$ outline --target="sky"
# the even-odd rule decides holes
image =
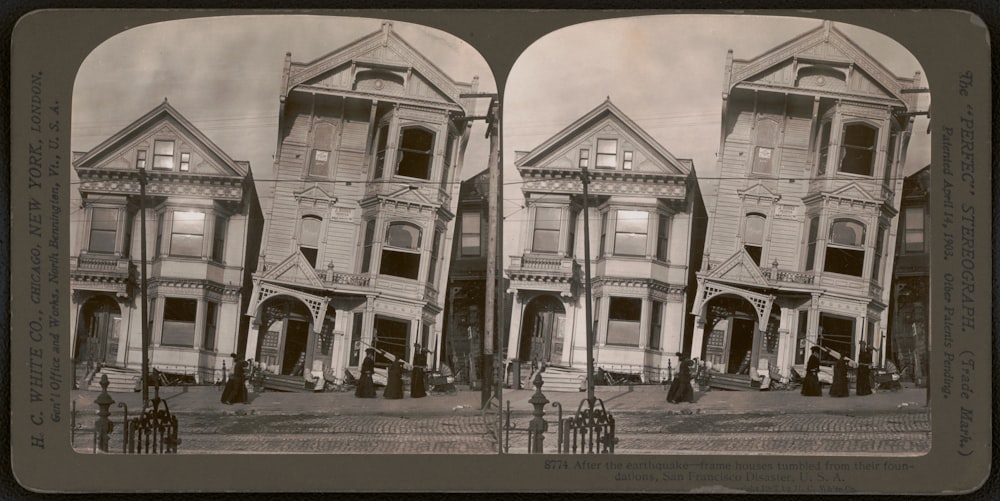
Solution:
[[[514,165],[515,151],[530,151],[609,97],[614,104],[676,157],[693,159],[698,177],[709,178],[716,176],[716,154],[719,144],[724,68],[728,49],[733,49],[735,59],[750,59],[822,24],[820,20],[788,17],[713,15],[664,15],[596,21],[567,27],[539,39],[521,55],[511,70],[503,93],[504,237],[510,251],[504,252],[506,258],[520,248],[521,229],[528,211],[524,210],[519,176]],[[911,78],[917,70],[924,74],[917,60],[898,43],[871,30],[840,23],[834,25],[897,76]],[[910,174],[930,162],[930,143],[925,116],[916,118],[903,174]],[[700,180],[705,197],[712,196],[710,181]],[[917,109],[926,110],[930,99],[922,94]],[[711,200],[705,200],[711,212]]]
[[[228,16],[171,21],[133,28],[107,40],[89,55],[80,68],[74,85],[71,145],[73,151],[88,151],[161,103],[164,98],[233,159],[249,161],[260,193],[266,193],[260,182],[271,177],[277,138],[279,96],[285,53],[290,51],[294,62],[309,62],[381,28],[380,19],[298,15],[292,16]],[[479,75],[479,92],[496,92],[496,84],[488,64],[475,49],[449,34],[425,27],[396,21],[392,29],[454,80],[468,83]],[[462,178],[467,178],[486,168],[489,146],[482,121],[477,121],[471,133]],[[489,100],[477,104],[477,114],[483,114]]]

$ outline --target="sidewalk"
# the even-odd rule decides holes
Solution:
[[[666,387],[657,385],[641,385],[631,387],[595,387],[595,396],[603,401],[606,409],[614,413],[750,414],[847,413],[881,413],[925,411],[926,388],[907,387],[895,392],[883,391],[864,397],[831,398],[825,395],[821,397],[803,397],[796,391],[730,391],[716,390],[696,394],[696,402],[688,404],[670,404],[665,401]],[[213,386],[161,387],[160,396],[174,413],[290,415],[315,414],[350,415],[431,415],[480,413],[481,393],[460,387],[456,395],[429,396],[419,399],[388,400],[381,398],[369,399],[356,398],[352,392],[298,393],[268,392],[250,395],[250,404],[225,405],[220,402],[221,388]],[[551,402],[561,402],[564,414],[573,413],[586,397],[586,392],[565,392],[545,391],[543,386],[543,393],[550,402],[545,409],[547,416],[558,412]],[[529,401],[535,389],[509,390],[503,392],[504,410],[509,400],[511,410],[516,413],[529,413],[534,409]],[[99,409],[94,402],[100,392],[77,390],[72,393],[77,412],[84,416]],[[110,394],[116,403],[112,407],[112,412],[119,412],[118,402],[125,402],[131,415],[141,408],[141,394],[137,392]]]

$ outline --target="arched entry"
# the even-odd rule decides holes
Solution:
[[[277,374],[292,376],[301,376],[306,372],[312,370],[312,361],[321,356],[328,365],[332,347],[335,313],[328,309],[323,318],[323,325],[318,334],[314,332],[312,311],[297,298],[281,295],[269,297],[258,309],[260,323],[259,338],[255,359],[264,363]]]
[[[101,294],[88,299],[80,309],[80,318],[74,353],[75,360],[92,364],[113,364],[117,359],[121,337],[121,310],[117,302],[108,295]]]
[[[780,315],[779,307],[773,303],[767,317],[767,325],[761,328],[758,313],[753,304],[741,296],[725,293],[711,298],[706,305],[704,359],[710,362],[720,372],[732,374],[749,374],[752,367],[761,367],[761,360],[767,359],[768,366],[774,366],[778,361],[778,350]]]
[[[519,355],[520,360],[536,363],[542,362],[552,364],[557,364],[561,362],[564,351],[565,309],[561,301],[553,296],[547,295],[541,295],[531,300],[525,308],[523,316]]]

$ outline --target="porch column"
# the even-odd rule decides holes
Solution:
[[[346,327],[347,320],[352,314],[348,311],[335,309],[335,316],[333,332],[333,338],[329,363],[335,377],[340,378],[346,367],[351,348],[348,344],[350,343],[350,339],[346,335],[347,330]]]
[[[363,318],[363,324],[361,338],[362,345],[360,348],[359,364],[364,358],[365,349],[372,345],[372,341],[374,330],[374,296],[367,296],[367,299],[365,311]]]
[[[822,293],[814,293],[813,292],[808,315],[808,326],[806,338],[807,340],[807,345],[804,352],[808,355],[811,348],[818,341],[819,319],[819,298]]]
[[[507,356],[507,361],[519,359],[521,329],[523,318],[524,306],[522,295],[519,291],[513,294],[513,301],[511,318],[508,326],[509,330]]]
[[[259,314],[252,317],[247,339],[244,357],[251,358],[257,361],[258,351],[258,343],[260,324]]]
[[[790,368],[794,361],[795,352],[796,348],[795,343],[795,339],[791,334],[792,327],[795,323],[796,318],[798,311],[791,308],[791,304],[784,304],[778,304],[782,309],[780,318],[779,327],[778,355],[777,360],[779,372],[783,381],[790,376]]]
[[[703,308],[703,315],[696,315],[694,320],[695,324],[690,354],[691,358],[698,358],[703,361],[704,357],[703,348],[705,329],[706,325]]]

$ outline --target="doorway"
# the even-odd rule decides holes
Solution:
[[[81,320],[76,341],[74,357],[78,362],[85,362],[89,364],[114,364],[117,358],[120,338],[121,312],[117,302],[105,295],[99,295],[88,300],[81,309]]]
[[[281,375],[299,376],[303,374],[307,344],[309,335],[309,322],[298,320],[288,319],[286,325],[285,342],[282,354],[282,358]]]
[[[519,356],[520,360],[537,363],[560,364],[565,350],[565,336],[564,332],[565,318],[565,309],[560,301],[550,296],[540,296],[529,303],[525,309],[520,345]]]
[[[409,322],[377,316],[375,318],[375,338],[373,342],[375,348],[391,354],[397,358],[405,360],[410,323]],[[375,361],[378,366],[387,366],[391,361],[380,352],[377,351]]]
[[[750,354],[752,350],[755,331],[755,323],[753,320],[741,318],[732,318],[731,323],[732,327],[730,339],[729,355],[727,367],[727,373],[734,374],[738,374],[749,369]],[[746,367],[742,367],[746,361]]]

